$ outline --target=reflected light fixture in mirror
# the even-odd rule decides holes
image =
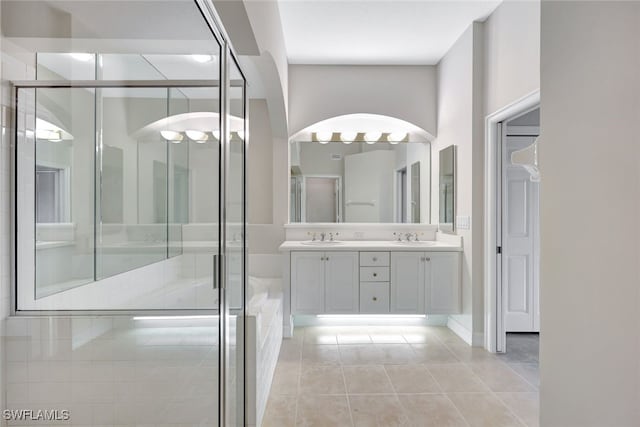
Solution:
[[[389,134],[388,133],[387,139],[390,144],[397,144],[402,141],[407,137],[407,133],[405,132],[394,132]]]
[[[186,130],[185,132],[188,138],[192,140],[197,143],[204,143],[208,140],[208,136],[207,133],[199,130]]]
[[[235,132],[238,138],[242,140],[243,142],[245,139],[245,134],[243,130],[240,130]]]
[[[207,63],[212,61],[213,59],[214,58],[210,55],[202,54],[193,54],[191,56],[193,60],[199,63]]]
[[[333,136],[332,132],[326,132],[322,131],[324,132],[316,132],[315,135],[318,142],[322,144],[326,144],[330,142]]]
[[[220,132],[219,130],[215,130],[211,132],[213,136],[216,140],[220,140]]]
[[[358,135],[358,132],[342,132],[341,134],[340,132],[340,137],[341,141],[345,144],[349,144],[353,143],[356,139]]]
[[[179,143],[183,140],[184,136],[179,132],[170,130],[161,130],[161,135],[164,139],[173,143]]]
[[[382,133],[380,132],[374,131],[376,132],[369,132],[365,133],[364,138],[367,144],[373,144],[377,142],[382,137]]]
[[[69,55],[74,59],[83,62],[87,62],[94,58],[94,55],[90,53],[70,53]]]

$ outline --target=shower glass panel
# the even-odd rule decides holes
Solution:
[[[11,66],[2,71],[3,84],[15,84],[15,127],[10,129],[14,173],[15,261],[14,313],[3,325],[2,347],[7,354],[6,369],[13,374],[4,383],[5,409],[64,410],[71,425],[100,426],[107,425],[208,426],[243,425],[245,240],[244,227],[244,134],[231,139],[221,133],[226,122],[244,123],[244,81],[240,91],[227,91],[228,73],[220,66],[231,47],[223,40],[211,3],[200,0],[98,1],[83,0],[64,2],[46,0],[39,2],[3,1],[3,43],[20,54],[9,55]],[[229,106],[241,109],[230,117]],[[223,192],[238,193],[225,200]]]
[[[225,325],[229,343],[226,366],[226,378],[225,376],[227,426],[243,425],[243,412],[239,410],[244,407],[244,396],[242,360],[244,359],[244,343],[243,339],[245,297],[244,293],[246,277],[245,273],[247,256],[245,217],[246,213],[245,172],[247,130],[246,122],[245,80],[232,55],[228,55],[229,83],[227,90],[229,101],[229,114],[227,118],[228,139],[225,196],[226,227],[225,231],[226,273],[226,290],[228,307],[225,311]]]

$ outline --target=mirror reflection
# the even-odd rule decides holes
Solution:
[[[442,231],[454,231],[455,215],[455,177],[456,169],[455,146],[452,145],[444,149],[440,150],[439,155],[439,226]]]
[[[295,141],[290,144],[290,223],[429,223],[430,177],[430,143],[404,142],[395,143],[380,141],[373,143],[356,141],[351,143],[335,142],[321,142],[317,141]]]

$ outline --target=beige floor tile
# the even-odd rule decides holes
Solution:
[[[380,364],[383,357],[381,350],[374,345],[368,344],[370,345],[340,345],[339,350],[341,363],[344,365],[357,365],[376,364]]]
[[[426,427],[466,427],[467,424],[459,412],[445,394],[399,394],[398,398],[409,420],[408,425]]]
[[[279,362],[276,367],[271,387],[271,395],[296,395],[298,391],[300,376],[300,363],[293,363]]]
[[[370,365],[366,366],[344,366],[343,371],[348,394],[371,393],[393,393],[394,391],[383,366],[379,365]]]
[[[296,402],[298,397],[294,396],[271,396],[268,401],[266,410],[263,418],[262,427],[291,427],[295,426]]]
[[[493,393],[450,393],[449,397],[462,414],[471,427],[522,427],[524,426],[500,400]]]
[[[438,337],[442,342],[449,344],[466,344],[461,338],[452,331],[446,327],[442,326],[432,327],[432,331],[434,335]]]
[[[488,387],[477,377],[469,367],[463,364],[437,364],[428,366],[429,371],[438,383],[444,392],[478,392],[489,391]]]
[[[386,365],[385,369],[390,379],[394,389],[398,393],[429,393],[440,392],[441,390],[434,378],[428,371],[425,365]]]
[[[477,376],[495,392],[526,392],[535,391],[535,388],[504,363],[500,362],[483,362],[481,363],[473,363],[469,364],[470,367]]]
[[[278,361],[291,362],[299,362],[301,358],[302,350],[302,342],[300,341],[283,340],[280,350],[279,357]]]
[[[311,334],[309,335],[305,334],[304,341],[304,345],[337,345],[337,339],[336,335],[325,333],[320,334]]]
[[[406,425],[408,420],[396,395],[349,395],[349,401],[353,422],[355,427],[392,427]]]
[[[444,344],[412,344],[411,346],[415,355],[415,359],[417,363],[433,364],[450,363],[456,363],[460,361]]]
[[[346,334],[341,334],[337,335],[337,340],[338,344],[368,344],[372,343],[372,340],[368,333],[348,333]]]
[[[508,366],[512,368],[516,373],[522,377],[533,386],[537,389],[539,386],[540,382],[539,365],[536,363],[508,363]]]
[[[346,395],[340,396],[299,396],[297,407],[296,426],[310,427],[351,426],[352,422]]]
[[[302,356],[302,361],[303,365],[315,364],[320,365],[339,365],[340,363],[339,350],[337,345],[307,345],[303,347]]]
[[[340,366],[306,365],[302,367],[300,382],[300,394],[346,394],[342,369]]]
[[[375,347],[380,351],[380,358],[379,363],[386,364],[406,364],[415,363],[416,357],[411,345],[407,344],[376,344]]]
[[[447,348],[460,360],[464,362],[474,362],[493,361],[498,360],[496,355],[491,353],[487,351],[481,347],[472,347],[465,343],[461,344],[450,343],[446,344]]]
[[[405,344],[407,343],[402,334],[389,334],[371,333],[370,336],[373,343],[382,344]]]
[[[527,392],[523,393],[496,393],[499,399],[522,421],[529,427],[539,427],[539,396],[537,392]]]

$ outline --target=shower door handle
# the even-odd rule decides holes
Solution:
[[[219,254],[215,254],[213,257],[213,289],[215,290],[220,289],[219,266],[220,260],[221,258]]]

